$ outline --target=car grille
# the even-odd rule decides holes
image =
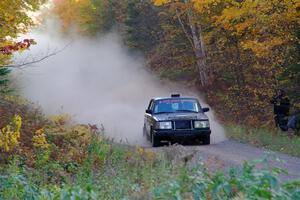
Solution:
[[[191,122],[190,120],[182,120],[178,121],[174,121],[175,129],[180,130],[188,130],[192,129]]]

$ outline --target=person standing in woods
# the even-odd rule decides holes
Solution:
[[[278,127],[282,130],[285,131],[289,130],[288,129],[287,125],[288,121],[287,117],[289,116],[290,105],[290,101],[286,94],[284,90],[280,89],[279,89],[270,102],[274,105],[274,118],[276,127]]]

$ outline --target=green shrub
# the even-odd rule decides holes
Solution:
[[[37,199],[41,200],[80,199],[164,199],[209,199],[213,200],[246,199],[298,200],[300,197],[300,180],[285,182],[281,181],[279,177],[284,171],[280,169],[276,168],[271,169],[267,160],[262,160],[246,162],[240,167],[233,168],[225,171],[221,171],[213,173],[202,167],[191,169],[183,166],[179,167],[173,166],[167,161],[160,157],[153,162],[149,162],[142,157],[147,153],[139,148],[135,150],[120,146],[112,145],[110,150],[105,152],[104,158],[100,145],[103,141],[98,144],[93,144],[90,148],[88,159],[74,171],[70,173],[71,176],[63,181],[46,179],[43,181],[38,180],[46,173],[52,172],[63,173],[58,170],[65,170],[62,168],[58,169],[49,167],[45,163],[42,168],[35,169],[35,173],[22,164],[18,159],[14,159],[11,163],[1,170],[0,183],[0,199]],[[97,154],[107,160],[99,167],[94,165],[94,159]]]
[[[188,180],[185,181],[191,184],[192,190],[182,191],[182,185],[183,183],[175,179],[168,181],[156,188],[153,193],[154,199],[184,199],[184,196],[195,199],[211,199],[215,200],[238,199],[251,199],[255,200],[258,199],[287,200],[295,200],[300,199],[300,181],[292,181],[284,183],[279,180],[279,175],[284,172],[280,169],[274,168],[270,170],[268,165],[265,165],[263,169],[258,169],[256,164],[263,164],[267,161],[254,161],[252,162],[245,162],[241,168],[232,168],[227,173],[221,172],[213,174],[208,173],[205,169],[200,169],[196,171],[196,173],[190,175]]]

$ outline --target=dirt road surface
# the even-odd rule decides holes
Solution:
[[[166,147],[154,148],[146,147],[156,152],[161,152],[166,154],[171,160],[175,160],[175,162],[182,160],[187,160],[190,164],[194,165],[198,165],[202,162],[205,166],[211,170],[225,170],[231,167],[238,166],[242,164],[246,161],[266,158],[270,159],[270,166],[274,167],[278,167],[288,171],[288,175],[283,175],[282,180],[300,179],[300,158],[294,157],[284,154],[276,152],[272,152],[265,149],[258,148],[247,144],[243,144],[232,140],[227,140],[216,144],[212,144],[207,146],[201,145],[179,145],[171,147]]]

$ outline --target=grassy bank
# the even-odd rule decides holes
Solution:
[[[118,199],[174,199],[178,200],[183,199],[199,199],[218,200],[233,199],[237,200],[248,199],[272,199],[277,200],[288,199],[295,200],[300,198],[300,181],[291,181],[287,183],[281,183],[278,178],[282,170],[276,169],[269,169],[268,165],[266,161],[248,162],[238,168],[231,169],[225,172],[219,172],[212,174],[201,165],[189,170],[186,166],[178,165],[173,165],[162,156],[157,155],[138,147],[131,149],[118,145],[113,145],[106,141],[100,141],[96,139],[88,147],[89,151],[87,157],[81,164],[77,164],[70,162],[67,165],[55,160],[47,160],[47,153],[40,154],[36,159],[36,164],[33,168],[25,165],[23,158],[17,157],[12,158],[7,164],[1,164],[0,173],[0,199],[17,199],[43,200],[76,199],[81,200]],[[258,164],[266,166],[258,170],[254,167]]]
[[[300,181],[292,181],[283,183],[278,179],[281,169],[269,169],[267,161],[260,161],[266,166],[257,171],[256,166],[257,162],[249,162],[239,167],[222,172],[223,171],[213,173],[201,165],[192,167],[184,166],[184,162],[175,164],[161,153],[157,153],[138,147],[131,147],[115,144],[105,138],[102,130],[93,125],[76,124],[68,115],[45,117],[40,110],[17,98],[6,98],[1,100],[0,108],[1,118],[0,143],[0,200],[12,199],[17,200],[62,200],[77,199],[84,200],[115,199],[219,199],[300,199]]]
[[[271,150],[284,153],[291,155],[300,157],[300,136],[291,135],[286,132],[277,131],[275,132],[265,128],[260,128],[252,129],[237,125],[226,125],[226,131],[227,137],[245,143],[249,143],[256,146],[265,148]]]

